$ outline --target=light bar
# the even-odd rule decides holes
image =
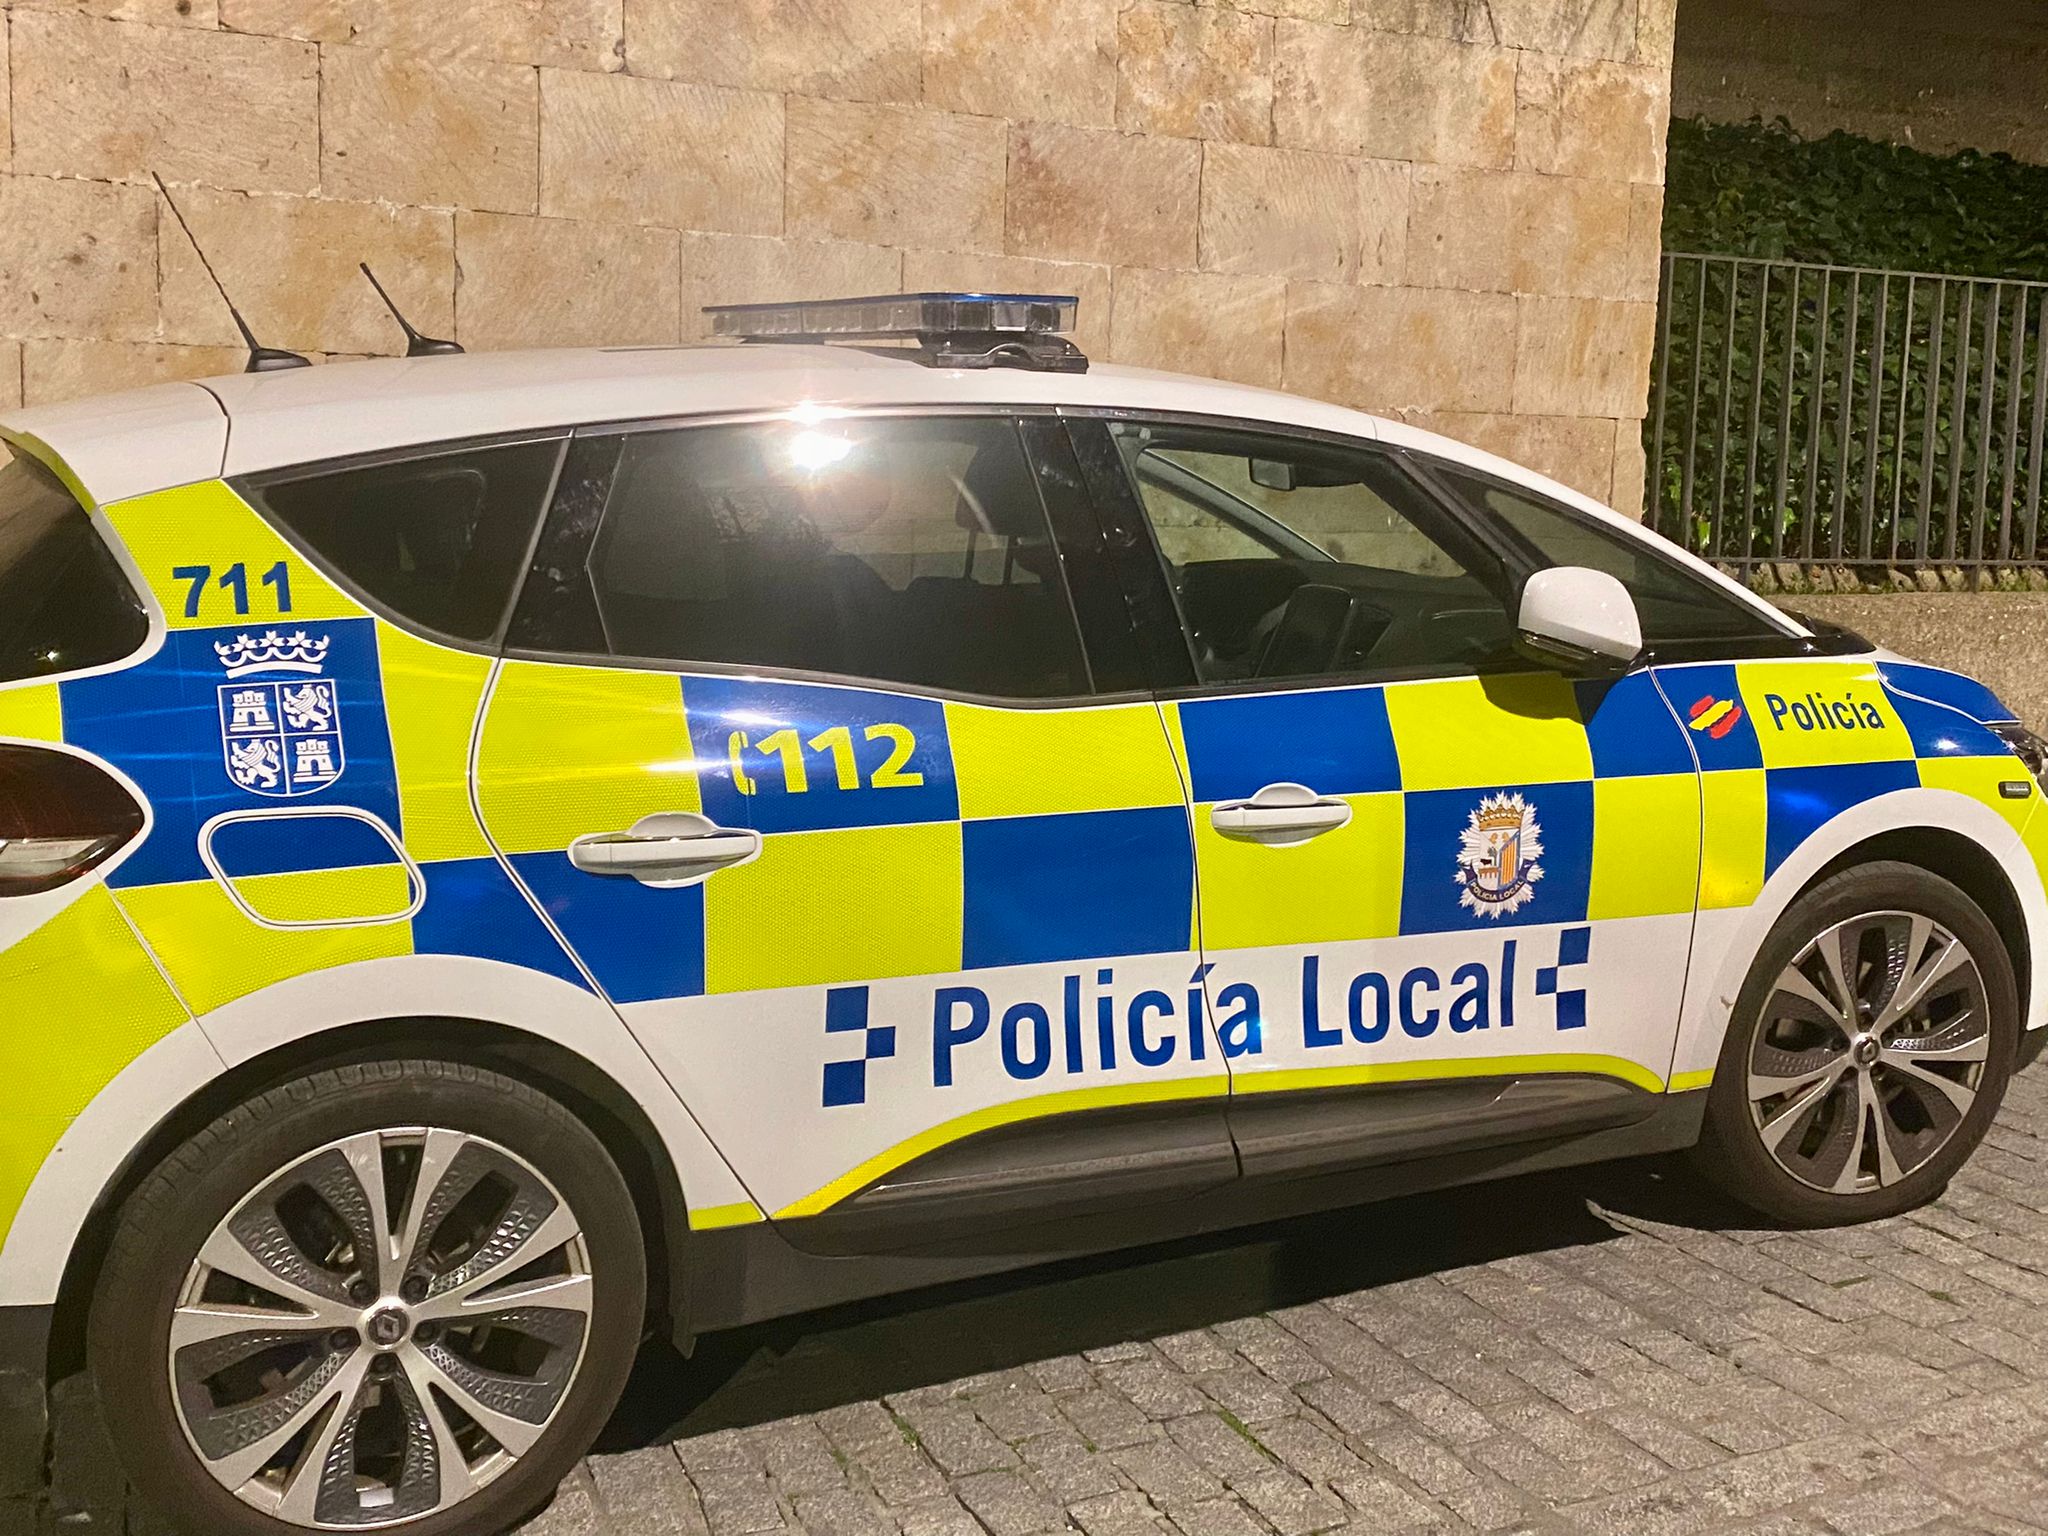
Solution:
[[[826,300],[705,306],[714,335],[760,341],[925,339],[968,335],[998,337],[1054,336],[1074,330],[1078,301],[1075,296],[946,292],[928,292]]]

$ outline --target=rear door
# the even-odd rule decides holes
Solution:
[[[572,450],[482,723],[476,776],[484,823],[526,888],[638,1034],[766,1215],[786,1219],[791,1240],[826,1250],[881,1249],[1209,1188],[1236,1173],[1223,1110],[1228,1076],[1204,1014],[1193,924],[1193,843],[1173,751],[1135,660],[1130,624],[1057,421],[987,414],[786,419],[582,434]]]
[[[1075,426],[1114,441],[1105,495],[1141,505],[1199,675],[1194,686],[1168,691],[1167,714],[1191,786],[1207,984],[1233,1068],[1233,1123],[1247,1176],[1283,1175],[1630,1122],[1651,1112],[1671,1062],[1693,920],[1700,838],[1698,778],[1683,732],[1645,669],[1594,682],[1535,667],[1514,649],[1511,570],[1488,532],[1390,453],[1365,445],[1204,424],[1124,420]]]

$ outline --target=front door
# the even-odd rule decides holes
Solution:
[[[652,1054],[753,1199],[796,1243],[826,1251],[890,1249],[1208,1188],[1236,1175],[1225,1115],[1228,1075],[1206,1014],[1194,939],[1194,843],[1172,746],[1130,654],[1134,644],[1100,538],[1054,419],[981,415],[790,420],[583,435],[573,448],[482,726],[478,778],[483,820],[521,879]]]
[[[1625,1123],[1648,1114],[1669,1070],[1692,929],[1699,853],[1699,782],[1683,731],[1645,670],[1599,683],[1534,669],[1514,651],[1503,568],[1485,540],[1390,455],[1372,448],[1205,426],[1078,423],[1114,438],[1125,493],[1147,516],[1201,680],[1165,704],[1193,804],[1206,981],[1233,1072],[1233,1121],[1247,1176],[1310,1171]]]

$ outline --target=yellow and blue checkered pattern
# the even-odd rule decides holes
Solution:
[[[995,966],[1184,951],[1193,947],[1193,865],[1182,789],[1152,704],[1018,711],[831,686],[511,662],[503,669],[484,724],[478,774],[480,802],[490,833],[613,999],[622,1002],[958,971]],[[570,865],[565,849],[580,835],[625,830],[645,814],[683,811],[763,832],[761,857],[697,886],[669,890],[584,874]],[[589,736],[564,723],[590,718]]]

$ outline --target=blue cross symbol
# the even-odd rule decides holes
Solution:
[[[1537,968],[1535,990],[1539,996],[1555,996],[1556,1027],[1560,1030],[1582,1028],[1587,1024],[1586,992],[1582,989],[1560,990],[1560,974],[1565,968],[1585,965],[1589,959],[1591,927],[1566,929],[1560,936],[1557,965]]]
[[[864,1037],[862,1055],[852,1060],[829,1062],[823,1068],[822,1103],[825,1108],[866,1102],[868,1062],[894,1056],[896,1047],[896,1028],[892,1025],[874,1026],[869,1023],[869,987],[861,985],[829,989],[826,995],[825,1026],[828,1035],[860,1031]]]

